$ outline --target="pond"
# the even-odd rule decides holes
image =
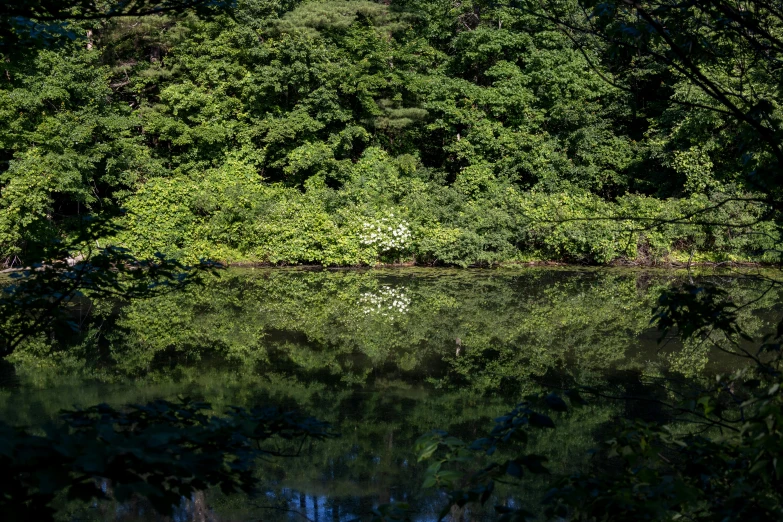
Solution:
[[[304,446],[298,456],[263,462],[258,471],[258,492],[250,497],[209,490],[181,501],[175,521],[336,520],[368,519],[376,506],[393,501],[409,502],[417,512],[416,520],[435,520],[446,499],[441,493],[421,488],[424,466],[417,462],[412,448],[417,437],[437,427],[470,440],[489,431],[493,419],[512,408],[526,394],[588,385],[640,396],[657,396],[656,378],[674,373],[694,380],[737,367],[737,359],[697,343],[683,345],[674,338],[664,339],[650,324],[652,309],[662,289],[693,279],[688,273],[613,269],[520,268],[489,270],[424,269],[315,271],[288,269],[232,269],[182,291],[131,303],[83,302],[72,311],[83,333],[55,340],[56,349],[31,348],[14,355],[14,367],[0,376],[0,420],[35,428],[57,418],[59,410],[104,402],[116,405],[187,396],[208,401],[219,411],[229,406],[276,405],[303,411],[333,424],[340,437]],[[557,429],[529,443],[536,451],[548,455],[553,469],[562,473],[585,466],[603,428],[619,417],[662,418],[664,411],[635,402],[593,401],[588,407],[556,417]],[[86,506],[61,501],[61,520],[163,521],[144,501]],[[721,285],[737,303],[761,296],[765,281],[748,275],[709,273],[695,278]],[[755,335],[769,328],[782,297],[775,290],[743,309],[740,318],[745,330]],[[545,483],[531,478],[523,497],[498,488],[495,503],[536,503]],[[493,519],[493,512],[472,507],[454,518]]]

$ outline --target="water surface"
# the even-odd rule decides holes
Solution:
[[[673,339],[659,343],[659,333],[650,327],[651,310],[661,290],[689,279],[690,275],[659,271],[536,269],[502,270],[415,269],[359,271],[317,271],[266,269],[229,270],[199,287],[129,304],[83,302],[73,312],[85,333],[59,339],[55,352],[31,348],[14,356],[15,368],[0,393],[0,419],[34,428],[56,418],[60,409],[106,402],[117,405],[184,396],[205,399],[215,406],[272,404],[299,409],[334,424],[341,437],[305,447],[300,457],[264,463],[259,470],[259,492],[251,497],[208,491],[182,501],[177,520],[211,521],[366,519],[379,504],[402,500],[415,506],[421,520],[436,519],[445,497],[420,488],[424,471],[412,451],[414,439],[433,428],[443,429],[469,440],[480,436],[524,395],[557,388],[599,384],[632,394],[658,393],[648,382],[673,372],[695,379],[735,368],[737,361],[704,345],[683,345]],[[549,455],[555,471],[568,472],[584,465],[601,429],[618,417],[639,416],[656,419],[662,412],[632,404],[603,402],[555,419],[559,427],[545,438],[532,440],[533,450]],[[118,505],[62,505],[63,520],[160,520],[143,501]],[[721,286],[739,303],[757,296],[766,283],[753,277],[725,274],[700,277]],[[781,300],[774,291],[743,311],[741,321],[751,334],[767,329]],[[533,480],[522,497],[499,488],[496,503],[534,503],[544,484]],[[473,508],[455,518],[492,518],[492,513]]]

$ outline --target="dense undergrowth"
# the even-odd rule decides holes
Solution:
[[[205,20],[187,14],[73,23],[78,39],[55,46],[42,45],[8,56],[0,80],[0,261],[12,266],[28,262],[37,243],[66,238],[76,218],[88,214],[112,217],[123,231],[102,241],[128,248],[134,255],[149,256],[159,251],[188,263],[198,259],[279,264],[366,265],[396,262],[464,265],[539,260],[587,263],[681,261],[778,261],[779,232],[747,182],[755,164],[743,161],[738,124],[711,110],[676,72],[639,58],[617,57],[599,47],[577,50],[568,36],[549,23],[519,10],[479,0],[458,3],[406,0],[379,3],[359,0],[241,0],[234,11]],[[613,87],[600,77],[608,71],[632,92]]]

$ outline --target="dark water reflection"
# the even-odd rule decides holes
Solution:
[[[365,518],[377,505],[365,497],[337,498],[327,495],[311,495],[288,488],[282,488],[276,492],[268,491],[262,499],[246,500],[247,506],[257,511],[252,518],[245,520],[281,520],[322,522],[326,521],[355,520]],[[239,518],[228,518],[209,506],[206,492],[200,492],[183,499],[170,518],[158,515],[144,502],[139,501],[110,506],[108,504],[92,506],[101,520],[132,521],[216,522],[230,520],[243,520]],[[436,495],[415,520],[438,520],[438,513],[446,499],[446,495]],[[406,502],[410,499],[404,494],[398,497],[392,496],[386,502]],[[468,508],[461,514],[463,519],[477,518]],[[488,518],[484,513],[478,513],[478,518]]]
[[[738,362],[703,345],[658,344],[658,333],[649,328],[652,307],[661,290],[689,276],[669,272],[522,269],[485,271],[430,270],[360,271],[231,270],[197,288],[117,308],[115,303],[83,303],[79,313],[84,329],[82,334],[58,338],[55,350],[32,345],[13,357],[14,368],[0,368],[0,419],[33,428],[54,419],[60,409],[106,402],[116,405],[183,396],[205,399],[219,410],[230,405],[274,404],[301,410],[332,423],[342,436],[304,448],[300,457],[266,462],[259,469],[258,493],[249,497],[206,491],[183,500],[172,521],[339,520],[367,519],[379,504],[400,500],[415,506],[418,520],[436,520],[445,498],[440,494],[419,489],[424,471],[411,451],[416,437],[436,427],[467,439],[479,437],[524,394],[577,384],[600,384],[623,394],[656,395],[655,377],[673,372],[695,379],[734,368]],[[531,440],[532,450],[549,456],[554,472],[572,472],[587,463],[587,454],[604,426],[621,415],[657,419],[663,412],[609,400],[555,419],[559,427],[544,438]],[[164,521],[143,501],[120,504],[74,505],[62,500],[62,520]],[[779,306],[780,296],[773,292],[742,311],[741,323],[751,334],[765,331]],[[739,303],[760,295],[765,283],[753,277],[702,275],[724,288]],[[531,480],[522,496],[498,489],[494,503],[533,505],[543,491],[543,482]],[[493,513],[478,508],[451,515],[455,519],[493,519]]]

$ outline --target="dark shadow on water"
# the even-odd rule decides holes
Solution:
[[[18,388],[20,385],[20,380],[16,370],[16,366],[4,359],[0,359],[0,389],[5,389],[10,390]]]

